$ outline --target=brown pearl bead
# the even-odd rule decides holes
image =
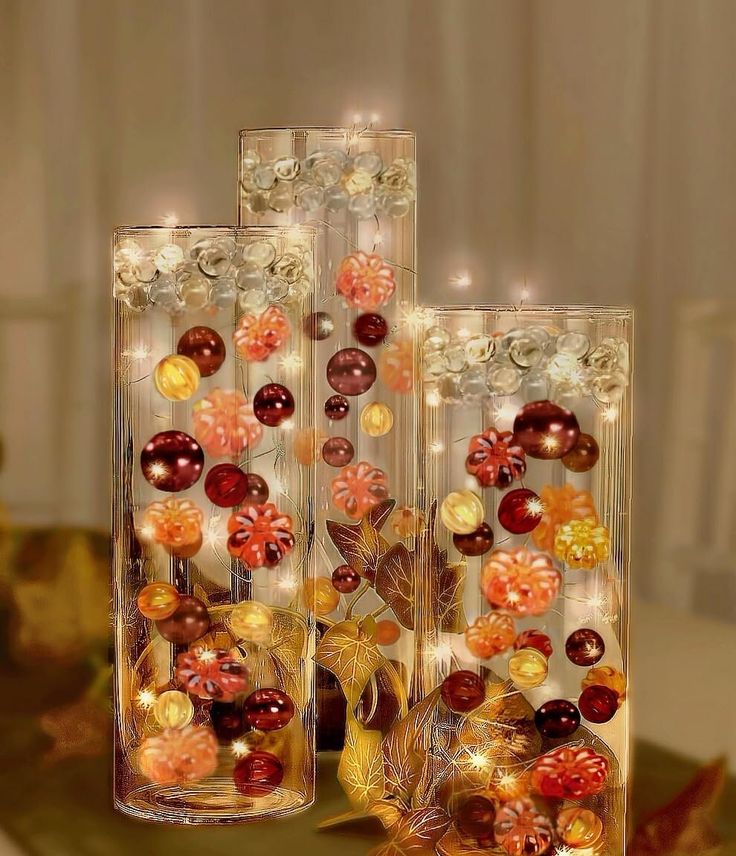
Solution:
[[[459,713],[466,713],[478,707],[485,700],[485,685],[483,679],[475,673],[468,670],[460,670],[452,673],[444,680],[441,686],[441,697],[445,704],[453,711]]]
[[[535,458],[549,460],[561,458],[573,449],[578,440],[580,431],[577,419],[572,412],[548,400],[530,402],[522,407],[515,418],[513,429],[514,436],[527,454]]]
[[[202,377],[207,377],[212,375],[220,368],[226,357],[226,348],[222,337],[214,330],[205,326],[195,326],[186,331],[180,338],[177,347],[177,353],[193,360],[197,366]]]
[[[561,460],[566,469],[572,472],[579,473],[586,472],[593,468],[599,459],[600,451],[598,444],[594,437],[589,434],[581,433],[576,444],[571,451],[564,455]]]
[[[324,462],[333,467],[342,467],[348,465],[352,460],[354,456],[354,448],[351,442],[347,439],[343,437],[335,437],[327,440],[322,447],[322,455]]]
[[[180,599],[178,607],[172,615],[156,622],[156,626],[161,636],[169,642],[182,645],[190,643],[200,638],[206,634],[210,625],[210,618],[206,605],[196,597],[186,596]]]
[[[360,575],[351,567],[346,564],[336,567],[332,574],[332,585],[339,593],[348,594],[353,592],[359,587],[361,579]]]
[[[494,541],[494,533],[490,526],[485,521],[477,529],[468,534],[453,533],[453,544],[463,556],[476,557],[484,554],[492,548]]]

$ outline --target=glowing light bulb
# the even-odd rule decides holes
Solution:
[[[464,272],[451,276],[449,280],[451,285],[460,288],[464,288],[469,287],[472,283],[472,279],[468,273]]]
[[[232,742],[231,747],[232,754],[238,759],[242,758],[249,754],[251,750],[249,746],[246,741],[242,740],[236,740]]]
[[[543,501],[538,497],[527,500],[526,506],[527,514],[531,517],[539,517],[544,513],[545,507]]]
[[[490,759],[481,753],[469,753],[469,762],[472,768],[482,771],[489,768],[491,764]]]
[[[440,400],[439,393],[435,390],[430,390],[425,397],[425,401],[428,406],[432,407],[436,407],[440,405]]]
[[[603,409],[602,415],[602,419],[609,424],[615,422],[617,418],[618,414],[618,409],[614,406],[609,406]]]
[[[145,710],[151,710],[157,699],[155,692],[149,689],[145,689],[138,692],[137,700],[139,707]]]
[[[381,231],[376,231],[374,235],[373,242],[375,247],[381,246],[384,240]]]
[[[439,441],[434,441],[429,444],[429,451],[434,454],[439,454],[444,451],[444,444]]]
[[[162,222],[164,226],[170,227],[174,227],[178,225],[179,221],[177,214],[173,212],[169,212],[162,216]]]
[[[281,368],[288,370],[300,370],[303,366],[303,361],[301,355],[294,353],[284,355],[280,361]]]

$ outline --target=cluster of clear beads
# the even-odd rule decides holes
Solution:
[[[416,196],[416,171],[414,160],[400,157],[386,164],[379,153],[372,151],[362,152],[351,156],[339,148],[312,152],[301,160],[291,156],[284,156],[268,162],[262,161],[258,152],[250,150],[244,152],[242,159],[241,188],[244,203],[248,210],[257,214],[273,211],[282,213],[295,207],[309,212],[324,208],[331,212],[347,210],[358,219],[368,219],[383,213],[396,219],[408,215]]]
[[[274,242],[267,240],[245,242],[234,236],[218,236],[199,239],[186,248],[179,243],[167,243],[148,251],[132,238],[124,239],[117,245],[114,258],[114,296],[123,301],[132,311],[141,312],[150,307],[157,308],[174,315],[190,311],[209,309],[213,311],[230,309],[236,306],[244,312],[257,313],[274,303],[284,303],[302,298],[310,291],[313,272],[311,255],[307,248],[297,243],[288,246],[279,254]]]
[[[475,404],[492,396],[510,396],[518,393],[527,401],[552,398],[566,403],[588,394],[603,405],[612,404],[621,399],[629,382],[630,369],[627,343],[621,339],[609,337],[594,345],[585,333],[538,326],[517,328],[501,333],[453,334],[441,326],[433,326],[425,331],[422,349],[422,364],[424,380],[443,403],[454,405]]]

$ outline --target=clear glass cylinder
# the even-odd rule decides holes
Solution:
[[[467,831],[482,806],[477,797],[490,801],[489,837],[509,853],[543,853],[553,840],[578,852],[623,854],[628,756],[628,582],[631,481],[631,310],[621,307],[469,307],[438,307],[422,336],[421,429],[421,505],[429,526],[420,544],[420,575],[417,584],[415,670],[423,684],[415,701],[431,697],[434,711],[423,783],[431,782],[431,796]],[[531,836],[523,850],[524,829]]]
[[[114,234],[114,465],[115,804],[122,812],[145,819],[193,824],[237,822],[289,813],[306,807],[314,800],[314,704],[313,667],[315,624],[308,597],[314,517],[314,474],[294,461],[294,441],[313,420],[312,341],[304,333],[304,319],[312,312],[315,234],[309,227],[183,227],[120,227]]]
[[[415,136],[409,131],[336,128],[242,130],[240,138],[239,224],[307,222],[319,227],[320,261],[312,329],[316,361],[315,388],[317,416],[310,434],[316,457],[316,567],[324,597],[318,607],[318,626],[322,632],[375,613],[379,652],[386,662],[367,682],[357,713],[370,727],[387,728],[404,705],[412,682],[413,634],[411,623],[392,611],[374,583],[378,560],[398,541],[412,547],[421,523],[416,505],[417,459],[413,453],[417,423],[415,371],[416,293],[416,218]],[[318,746],[340,748],[347,709],[336,679],[318,667]],[[364,555],[357,549],[361,523],[370,533]]]

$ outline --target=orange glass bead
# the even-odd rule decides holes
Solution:
[[[284,345],[290,335],[290,327],[288,319],[284,312],[278,307],[272,305],[257,317],[253,315],[246,314],[241,317],[233,334],[233,341],[237,354],[247,361],[264,361],[274,352]]]
[[[593,667],[589,670],[585,678],[581,681],[581,686],[583,690],[591,686],[603,686],[608,688],[617,694],[618,700],[618,706],[620,707],[626,697],[627,683],[625,675],[617,669],[611,666],[602,665]]]
[[[495,841],[511,856],[540,856],[548,851],[552,843],[553,829],[550,820],[538,810],[531,799],[524,797],[505,804],[497,811],[494,827]]]
[[[360,250],[345,257],[342,261],[337,272],[336,286],[338,293],[342,295],[350,307],[372,312],[390,300],[396,289],[393,269],[378,254],[366,254]]]
[[[589,434],[581,433],[575,446],[570,452],[563,456],[562,461],[564,467],[572,472],[579,473],[586,472],[593,468],[599,459],[600,452],[598,444],[594,437]]]
[[[559,526],[574,519],[593,518],[598,518],[592,494],[588,491],[578,490],[571,484],[566,484],[560,487],[546,485],[541,489],[539,497],[543,507],[541,519],[532,532],[532,538],[536,547],[542,550],[549,551],[553,549],[555,536]]]
[[[305,582],[303,590],[303,599],[304,605],[318,616],[325,616],[334,611],[340,603],[340,593],[333,587],[331,578],[325,577],[317,577],[316,579]]]
[[[208,454],[214,457],[236,457],[247,448],[253,449],[263,438],[263,427],[255,417],[253,407],[242,393],[236,390],[224,390],[217,387],[193,406],[194,436]]]
[[[533,789],[544,796],[553,798],[575,800],[600,793],[605,786],[609,770],[609,764],[607,759],[590,748],[582,746],[562,746],[537,759],[532,769],[531,784]]]
[[[162,501],[155,501],[149,504],[144,514],[143,521],[144,532],[150,532],[156,542],[168,547],[177,548],[196,543],[200,537],[203,520],[203,513],[192,500],[170,498]]]
[[[591,810],[576,806],[562,810],[557,818],[557,833],[561,840],[570,847],[577,848],[588,848],[594,846],[600,839],[603,833],[603,824],[600,818]]]
[[[148,737],[142,744],[138,757],[140,771],[147,778],[159,784],[181,784],[199,780],[214,773],[217,766],[218,745],[215,735],[209,728],[193,725],[178,729],[166,729],[159,735]]]
[[[397,623],[389,619],[384,619],[376,622],[376,635],[375,640],[378,645],[385,646],[389,646],[395,644],[401,636],[401,629]]]
[[[498,549],[491,553],[481,572],[481,588],[486,598],[492,607],[504,609],[513,615],[521,616],[532,615],[541,615],[549,609],[559,593],[561,578],[560,572],[555,568],[551,559],[546,553],[538,553],[521,546],[506,550]]]
[[[554,547],[555,556],[573,569],[593,569],[598,564],[608,558],[610,553],[610,537],[608,529],[602,525],[598,525],[594,517],[590,517],[582,520],[573,520],[560,526],[555,536]]]
[[[470,625],[465,629],[465,642],[472,655],[481,659],[487,659],[496,655],[507,649],[513,644],[516,634],[514,623],[511,617],[497,612],[493,612],[487,615],[481,615]]]
[[[179,605],[180,595],[176,588],[171,584],[163,582],[156,582],[146,585],[140,592],[137,599],[138,609],[144,617],[154,620],[159,620],[168,618],[175,612]]]

